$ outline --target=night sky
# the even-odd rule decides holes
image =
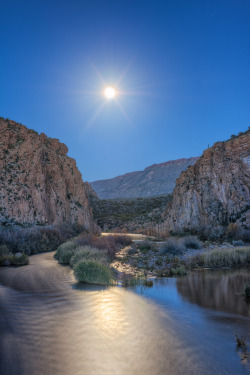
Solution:
[[[141,170],[152,164],[184,157],[198,156],[210,145],[247,129],[250,123],[250,0],[218,0],[154,1],[118,0],[114,1],[46,0],[0,0],[0,7],[0,68],[0,116],[10,118],[40,132],[45,132],[48,136],[58,138],[68,146],[70,156],[75,158],[84,180],[90,181],[107,178],[135,170]],[[120,93],[115,100],[108,100],[102,95],[106,85],[115,87]]]

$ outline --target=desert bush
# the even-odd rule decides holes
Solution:
[[[70,261],[70,266],[73,267],[80,261],[83,260],[92,260],[97,261],[100,263],[108,265],[108,254],[106,250],[101,250],[87,246],[80,246],[71,258]]]
[[[183,252],[185,248],[182,242],[182,240],[176,238],[170,237],[162,244],[161,249],[160,251],[162,255],[172,254],[175,255],[183,253]]]
[[[184,237],[181,241],[183,245],[186,249],[200,249],[202,247],[201,243],[198,239],[197,237],[193,236],[187,236],[189,237]]]
[[[250,230],[248,229],[241,229],[239,236],[239,239],[243,241],[245,243],[250,243]]]
[[[93,260],[88,260],[84,261],[79,261],[74,267],[74,274],[76,278],[79,282],[91,283],[96,284],[106,285],[110,284],[110,283],[112,279],[112,275],[110,269],[105,265]]]
[[[196,263],[201,266],[208,267],[228,267],[248,265],[250,262],[250,247],[239,247],[241,248],[227,249],[213,249],[212,251],[200,254],[195,257]]]
[[[64,225],[48,226],[35,226],[27,228],[24,228],[20,226],[15,226],[11,228],[0,228],[0,245],[7,245],[9,249],[12,253],[23,252],[29,255],[32,254],[45,251],[54,250],[62,243],[66,241],[70,238],[79,234],[79,230],[85,229],[81,226],[68,224],[62,224]]]
[[[0,265],[2,266],[9,265],[13,265],[17,266],[26,265],[29,263],[29,259],[27,255],[22,253],[20,256],[18,256],[14,254],[10,254],[0,255]]]
[[[22,253],[20,256],[17,256],[17,254],[13,254],[12,256],[11,263],[13,265],[27,265],[29,263],[29,259],[27,255],[27,254]]]
[[[184,266],[183,265],[175,268],[174,267],[170,269],[170,275],[173,276],[183,276],[187,275],[187,272]]]
[[[88,235],[82,235],[75,239],[75,241],[78,245],[85,246],[89,246],[102,250],[107,250],[108,255],[110,260],[114,260],[116,252],[120,249],[119,248],[115,240],[115,236],[109,235],[111,236],[106,236],[98,237],[94,235],[90,234]]]
[[[142,242],[137,243],[137,246],[141,252],[146,253],[149,251],[153,250],[154,248],[154,243],[153,245],[150,241],[146,240],[144,241],[140,241]]]
[[[115,243],[119,246],[127,246],[131,244],[133,243],[131,242],[133,242],[131,237],[127,235],[123,234],[125,235],[117,235],[113,236],[115,237]]]
[[[73,253],[76,248],[79,247],[78,244],[75,243],[74,240],[70,240],[60,245],[57,250],[54,256],[55,258],[56,259],[60,261],[60,258],[63,253],[70,252],[68,253],[72,252]]]
[[[10,253],[9,249],[7,245],[0,245],[0,256],[7,255]]]
[[[232,242],[233,246],[244,246],[244,242],[241,240],[233,240]]]
[[[226,236],[228,240],[231,240],[236,239],[237,236],[239,231],[238,225],[235,223],[229,223],[228,228],[227,226]]]

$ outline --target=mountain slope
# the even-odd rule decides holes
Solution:
[[[188,159],[180,159],[152,165],[144,169],[145,170],[125,174],[111,179],[95,181],[90,183],[92,187],[101,199],[127,198],[148,197],[164,195],[172,193],[175,186],[175,182],[182,171],[187,169],[189,165],[193,165],[198,159],[196,156]]]
[[[66,222],[83,224],[88,229],[92,229],[93,225],[92,213],[88,201],[86,194],[85,185],[82,180],[82,177],[76,165],[75,160],[67,156],[68,151],[67,146],[61,143],[57,139],[49,138],[43,133],[40,135],[35,131],[13,121],[0,118],[0,224],[5,224],[9,222],[13,222],[21,224],[55,224]]]
[[[224,232],[230,223],[236,223],[240,228],[250,229],[250,130],[233,137],[229,141],[215,143],[213,147],[207,149],[196,163],[180,175],[176,182],[176,186],[173,193],[173,199],[166,209],[164,226],[166,231],[175,230],[209,228],[218,232]]]

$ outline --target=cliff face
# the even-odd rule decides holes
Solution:
[[[180,230],[186,228],[198,228],[204,226],[210,226],[220,228],[224,228],[231,222],[239,224],[241,227],[250,228],[250,132],[249,130],[236,137],[225,142],[218,142],[212,147],[206,150],[194,166],[190,166],[186,171],[181,173],[180,177],[177,179],[172,201],[167,207],[165,214],[165,221],[164,226],[166,230]]]
[[[182,171],[186,170],[189,165],[193,165],[198,159],[196,156],[188,159],[180,159],[152,165],[144,169],[145,170],[125,174],[111,179],[95,181],[91,183],[91,185],[101,199],[129,198],[146,197],[150,197],[171,194],[174,188],[176,179]]]
[[[49,138],[43,133],[40,135],[36,132],[10,120],[5,120],[1,118],[0,121],[0,223],[5,223],[11,221],[19,223],[38,224],[57,224],[63,222],[79,223],[85,225],[87,229],[93,229],[92,213],[88,201],[82,177],[76,165],[75,160],[67,156],[68,151],[67,146],[61,143],[56,139]]]

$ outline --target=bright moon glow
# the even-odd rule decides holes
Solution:
[[[104,92],[104,96],[108,99],[114,99],[116,95],[116,90],[112,87],[108,87],[106,88],[105,88]]]

